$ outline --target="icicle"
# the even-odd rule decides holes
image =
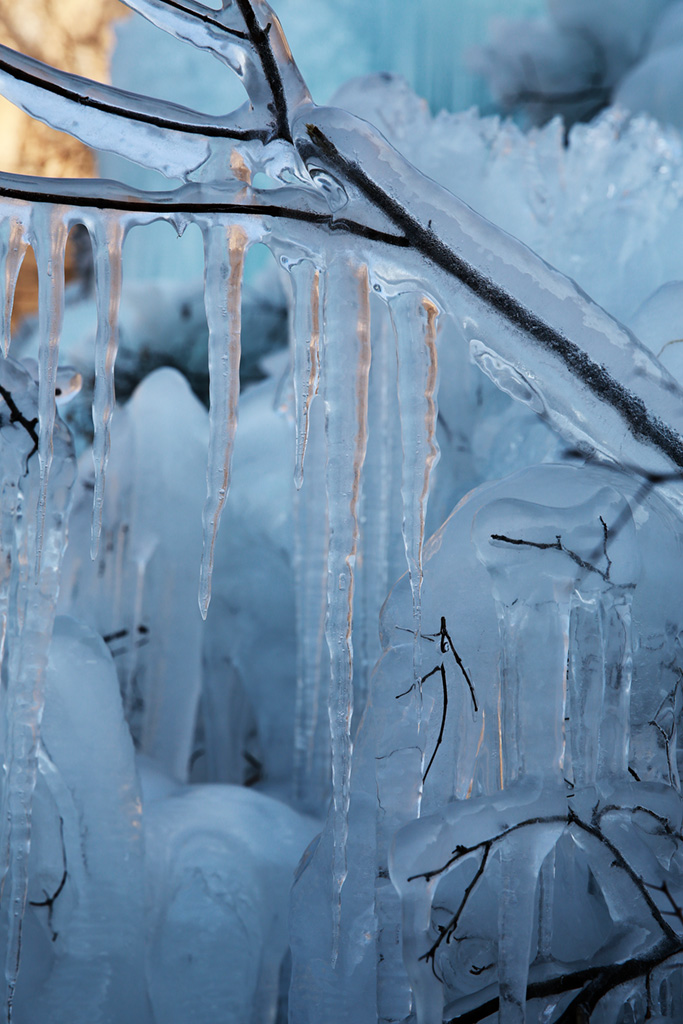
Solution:
[[[98,553],[102,522],[106,470],[110,451],[110,423],[115,405],[115,384],[114,379],[115,363],[118,347],[118,324],[122,277],[122,251],[125,234],[122,220],[110,215],[97,220],[91,229],[91,237],[94,255],[97,311],[97,333],[95,345],[95,380],[92,413],[94,427],[93,458],[95,466],[95,479],[91,533],[91,556],[94,560]]]
[[[59,347],[63,318],[64,294],[64,263],[68,224],[62,209],[55,207],[44,209],[39,206],[34,209],[32,222],[33,242],[38,270],[39,296],[39,437],[40,490],[38,496],[36,557],[39,568],[42,552],[42,544],[45,526],[48,481],[53,458],[53,433],[56,409],[55,394]]]
[[[2,237],[0,241],[0,309],[2,337],[2,351],[6,358],[9,353],[11,338],[11,323],[16,286],[21,266],[28,246],[25,235],[25,226],[20,218],[14,215],[2,223]]]
[[[248,236],[241,226],[229,227],[220,223],[205,230],[205,303],[209,334],[210,418],[209,454],[207,472],[207,496],[203,516],[204,541],[200,574],[199,604],[202,617],[206,618],[210,601],[214,550],[220,519],[229,488],[231,459],[238,414],[241,319],[241,291]]]
[[[370,366],[369,291],[367,267],[354,267],[341,257],[331,263],[326,275],[323,374],[326,420],[325,424],[327,455],[326,487],[329,523],[328,604],[326,635],[331,661],[329,713],[331,731],[334,841],[333,879],[333,964],[338,959],[341,920],[341,891],[347,872],[347,846],[352,744],[353,676],[352,619],[354,570],[359,531],[358,510],[362,469],[366,453],[368,379]]]
[[[439,453],[436,437],[436,405],[434,397],[437,377],[437,360],[436,341],[438,309],[430,299],[405,292],[390,300],[390,310],[395,333],[398,368],[398,387],[403,453],[402,495],[403,503],[403,536],[410,578],[416,631],[419,632],[422,582],[422,554],[430,474],[438,459]]]
[[[320,307],[320,273],[307,259],[293,264],[290,268],[294,299],[292,315],[294,398],[295,402],[296,434],[295,484],[299,490],[303,484],[305,455],[308,440],[310,407],[317,390],[319,365]]]

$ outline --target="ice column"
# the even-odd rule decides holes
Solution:
[[[614,603],[612,534],[615,540],[630,520],[627,506],[611,488],[603,488],[590,500],[570,509],[550,508],[512,499],[494,501],[479,512],[472,528],[478,554],[490,573],[498,612],[501,643],[501,711],[502,786],[505,790],[534,777],[545,786],[563,787],[567,769],[565,730],[567,703],[567,663],[570,619],[574,590],[603,590],[609,594],[610,613],[595,613],[599,623],[609,628],[612,641],[597,632],[599,675],[585,669],[579,689],[598,688],[604,694],[603,723],[610,736],[606,740],[610,760],[623,758],[624,706],[628,691],[629,654],[624,675],[625,623],[622,587],[617,588],[618,600]],[[501,1005],[500,1019],[503,1024],[523,1024],[533,924],[535,888],[543,860],[535,844],[517,832],[501,843],[502,897],[500,905],[498,967]],[[620,655],[607,671],[616,677],[606,680],[604,659],[614,656],[617,647]],[[550,879],[544,876],[545,904],[551,903]],[[615,722],[620,715],[622,742],[615,738]]]
[[[0,472],[2,476],[2,561],[5,568],[2,581],[2,602],[7,620],[8,662],[3,700],[6,772],[4,780],[1,821],[4,888],[8,918],[8,937],[5,966],[7,1019],[11,1021],[21,950],[22,925],[28,887],[28,864],[31,836],[31,811],[37,771],[37,752],[44,701],[44,679],[54,619],[75,467],[71,438],[61,423],[49,446],[50,462],[55,461],[49,479],[35,457],[38,446],[36,430],[40,404],[44,397],[44,383],[38,393],[33,381],[21,366],[3,358],[0,362],[0,391],[4,404],[0,426]],[[44,512],[42,521],[35,514],[42,499]],[[45,293],[52,299],[52,288],[43,285]],[[60,305],[56,297],[52,311]],[[42,543],[42,559],[37,557]]]
[[[630,704],[632,672],[631,611],[634,591],[640,572],[635,526],[628,503],[615,497],[614,501],[604,509],[601,516],[603,563],[606,567],[605,578],[599,573],[585,573],[577,587],[571,614],[568,672],[568,705],[567,709],[569,741],[567,772],[577,788],[594,784],[599,780],[627,781],[630,734]]]
[[[367,441],[367,410],[370,349],[369,289],[367,267],[354,265],[345,256],[335,256],[327,267],[325,285],[322,379],[325,405],[326,485],[329,532],[328,574],[328,608],[325,631],[331,660],[329,711],[331,733],[334,833],[333,873],[333,960],[337,957],[341,916],[341,891],[347,872],[347,844],[352,744],[353,678],[352,620],[354,575],[359,533],[358,513],[362,473]]]

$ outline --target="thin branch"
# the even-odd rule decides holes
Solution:
[[[653,819],[660,827],[662,831],[658,833],[683,843],[683,834],[673,829],[669,821],[665,816],[661,815],[642,805],[636,805],[632,807],[625,807],[621,805],[608,805],[600,809],[598,817],[601,823],[603,817],[611,813],[625,813],[633,815],[637,813],[641,813]]]
[[[442,926],[438,937],[428,951],[418,958],[420,960],[431,961],[433,972],[436,953],[444,940],[448,945],[455,934],[459,922],[469,899],[484,871],[492,848],[492,842],[484,846],[483,856],[470,882],[466,888],[458,908],[447,926]]]
[[[596,825],[587,823],[581,819],[570,809],[568,813],[568,821],[595,839],[607,848],[614,858],[614,866],[618,867],[626,873],[646,904],[653,919],[668,939],[673,942],[678,942],[679,938],[676,933],[665,920],[650,894],[644,882],[636,873],[619,850],[600,830]]]
[[[666,880],[664,880],[661,885],[648,884],[648,887],[654,890],[663,893],[668,900],[673,910],[664,912],[668,916],[675,916],[683,926],[683,910],[676,901],[667,884]]]
[[[600,1001],[608,992],[653,970],[665,961],[683,950],[682,943],[664,939],[648,953],[622,963],[605,967],[569,1004],[554,1024],[589,1024],[593,1012]]]
[[[441,621],[440,634],[441,640],[441,649],[442,653],[446,653],[450,650],[468,686],[473,706],[474,712],[478,712],[478,704],[474,687],[447,629],[445,616],[441,616]]]
[[[443,699],[442,704],[442,712],[440,729],[436,745],[422,779],[423,784],[425,782],[442,742],[446,723],[448,706],[448,696],[445,666],[442,662],[416,681],[407,690],[395,696],[395,699],[400,699],[414,691],[417,685],[421,690],[423,683],[433,676],[439,671],[441,675]]]
[[[609,533],[608,526],[601,514],[599,518],[603,528],[603,554],[607,564],[607,568],[605,576],[606,581],[609,581],[612,565],[612,561],[608,553],[608,545]]]
[[[62,892],[66,883],[68,876],[68,871],[66,861],[66,852],[64,838],[64,820],[60,814],[60,835],[62,848],[63,866],[63,873],[60,881],[54,892],[51,896],[44,891],[45,899],[40,901],[29,901],[29,905],[37,908],[45,906],[48,910],[48,926],[51,932],[53,943],[58,938],[58,934],[52,927],[52,922],[54,907],[56,901]]]
[[[442,689],[443,699],[440,729],[435,748],[423,776],[423,783],[425,783],[438,751],[442,743],[443,739],[447,716],[448,704],[448,695],[445,666],[442,662],[438,669],[440,671],[442,682]]]

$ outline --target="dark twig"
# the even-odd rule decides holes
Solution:
[[[618,867],[626,873],[646,904],[654,921],[660,928],[666,937],[672,941],[678,941],[678,937],[675,932],[665,920],[650,894],[646,885],[633,869],[616,846],[603,834],[597,824],[589,823],[582,820],[570,809],[568,813],[568,821],[595,839],[606,847],[612,855],[614,866]],[[595,821],[599,821],[599,816],[596,812]]]
[[[602,550],[607,566],[605,577],[606,581],[609,581],[611,572],[612,562],[608,552],[608,545],[609,533],[608,526],[601,514],[599,518],[603,528],[603,541]]]
[[[29,421],[22,413],[16,404],[10,391],[4,387],[0,385],[0,395],[7,405],[10,411],[10,423],[19,423],[27,432],[33,443],[33,449],[27,454],[26,463],[37,452],[39,445],[39,436],[36,428],[38,424],[38,416]]]
[[[442,680],[442,691],[443,695],[441,723],[436,745],[422,779],[423,783],[425,782],[443,739],[447,716],[448,704],[448,696],[445,666],[443,662],[436,666],[429,672],[421,677],[406,690],[396,696],[396,699],[400,699],[414,691],[417,685],[421,689],[424,682],[439,672]]]
[[[561,535],[556,535],[556,542],[537,542],[516,538],[511,538],[505,535],[492,534],[490,540],[511,545],[528,547],[540,550],[554,550],[564,553],[582,569],[598,574],[604,581],[609,582],[609,571],[610,563],[606,572],[584,559],[572,550],[565,547],[561,539]]]
[[[459,669],[467,684],[475,713],[478,712],[478,704],[473,684],[466,670],[448,631],[446,624],[446,619],[442,615],[440,630],[438,635],[440,639],[441,652],[446,653],[450,650]]]
[[[441,676],[443,701],[442,708],[442,714],[439,733],[435,747],[423,776],[423,783],[425,783],[438,751],[442,743],[443,739],[447,716],[448,704],[448,695],[445,666],[442,662],[434,672],[439,671]]]
[[[448,924],[440,927],[440,934],[431,947],[419,959],[431,962],[433,972],[435,972],[435,956],[440,946],[445,939],[447,945],[455,935],[459,921],[466,907],[467,903],[479,880],[483,875],[493,844],[489,843],[484,846],[483,856],[470,882],[466,888],[461,901],[455,913]],[[475,970],[473,973],[482,973]]]
[[[422,687],[423,683],[438,672],[441,673],[443,697],[441,723],[436,745],[423,777],[424,784],[443,740],[448,710],[448,694],[445,664],[441,662],[414,683],[405,691],[395,696],[397,700],[404,697],[413,691],[416,686]],[[467,684],[475,713],[479,710],[473,684],[455,647],[446,625],[446,619],[442,615],[440,628],[437,634],[420,634],[421,638],[431,642],[439,641],[440,650],[442,654],[452,653],[457,665]],[[415,636],[415,631],[404,627],[396,627]]]
[[[64,888],[68,877],[68,872],[66,862],[66,854],[64,840],[64,821],[60,815],[60,835],[62,848],[63,864],[64,864],[62,877],[57,887],[51,896],[43,890],[46,899],[39,901],[29,901],[29,905],[35,907],[48,907],[48,926],[51,932],[52,941],[55,942],[58,937],[58,933],[52,927],[52,922],[54,905]]]
[[[683,925],[683,909],[676,901],[667,884],[665,879],[661,885],[652,884],[648,884],[648,888],[661,892],[668,900],[672,908],[670,911],[663,911],[668,916],[673,916],[677,918],[679,922]]]
[[[566,815],[530,818],[511,826],[489,840],[484,840],[471,846],[458,845],[454,849],[451,856],[441,867],[418,873],[407,878],[408,883],[417,879],[423,879],[429,882],[433,878],[443,873],[464,856],[482,849],[490,843],[497,843],[521,829],[536,825],[567,824],[569,819]]]

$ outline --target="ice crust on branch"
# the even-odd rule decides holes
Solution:
[[[230,950],[244,971],[245,1001],[221,989],[236,1022],[261,999],[262,1020],[273,1020],[289,873],[313,827],[279,804],[274,884],[261,885],[270,863],[269,807],[241,791],[185,790],[204,663],[223,665],[229,684],[212,677],[201,696],[203,751],[220,781],[235,781],[236,767],[221,761],[219,717],[242,755],[279,787],[291,769],[297,806],[320,815],[332,780],[330,819],[298,875],[292,901],[292,1019],[367,1022],[484,1014],[493,999],[505,1024],[522,1024],[527,999],[557,997],[555,1024],[663,965],[682,948],[665,906],[678,907],[679,783],[676,755],[678,628],[663,621],[675,598],[683,443],[682,388],[647,347],[569,278],[408,161],[375,127],[347,109],[314,106],[268,4],[234,0],[215,10],[187,0],[132,0],[129,5],[164,31],[214,54],[242,80],[250,101],[234,114],[213,118],[76,78],[1,48],[0,83],[8,98],[61,130],[184,182],[168,192],[137,191],[119,183],[0,177],[0,277],[5,351],[17,272],[28,244],[36,251],[40,281],[38,417],[20,419],[8,401],[10,431],[29,423],[31,500],[19,526],[8,519],[6,547],[26,542],[25,590],[38,579],[40,644],[25,636],[32,607],[9,630],[5,839],[11,907],[6,974],[10,1017],[19,969],[42,701],[26,699],[26,656],[41,679],[54,615],[72,461],[62,450],[55,401],[64,295],[64,248],[70,227],[83,222],[94,244],[98,326],[95,352],[92,553],[98,561],[86,569],[76,543],[64,576],[70,607],[102,635],[117,660],[126,720],[140,752],[163,767],[161,780],[148,765],[143,779],[154,794],[146,824],[152,872],[145,913],[155,957],[149,985],[154,1009],[170,1022],[190,1012],[197,981],[220,972],[207,939],[204,966],[179,974],[168,993],[186,922],[198,928],[201,906],[218,932],[237,923],[223,911],[244,893],[255,924]],[[293,399],[264,390],[252,402],[266,422],[266,400],[292,410],[297,507],[295,552],[276,533],[259,537],[267,564],[296,565],[296,625],[275,607],[278,595],[251,594],[259,655],[249,660],[243,634],[221,640],[219,625],[188,628],[187,577],[196,546],[178,531],[193,500],[199,442],[209,436],[199,601],[207,617],[214,561],[222,559],[218,527],[228,495],[237,430],[243,270],[246,249],[265,242],[292,280]],[[204,295],[209,332],[209,423],[171,370],[144,382],[118,422],[133,470],[118,470],[105,492],[118,339],[123,245],[130,229],[159,220],[201,228],[205,243]],[[499,389],[544,419],[578,453],[624,467],[542,467],[472,492],[425,548],[429,497],[438,458],[437,364],[462,369],[472,361]],[[293,753],[278,746],[276,722],[285,700],[258,688],[285,675],[274,643],[284,623],[299,641]],[[587,909],[589,957],[578,951],[571,931],[553,925],[562,888]],[[377,644],[372,631],[397,564],[390,534],[398,520],[409,577],[394,589],[381,615],[382,658],[370,679]],[[220,583],[217,607],[242,626],[232,584]],[[618,132],[618,118],[584,130],[588,150]],[[156,464],[172,460],[173,503],[156,488]],[[559,132],[557,126],[535,140],[560,163]],[[594,965],[571,986],[565,965],[585,958]],[[42,762],[57,791],[64,768],[46,752]],[[257,755],[247,743],[255,720],[269,745]],[[91,640],[78,628],[69,642],[79,659]],[[183,848],[178,866],[163,864],[167,842]],[[146,432],[155,420],[166,432],[156,451]],[[74,836],[60,810],[68,867]],[[99,644],[96,676],[112,675]],[[57,895],[31,904],[52,916]],[[273,459],[287,448],[273,427]],[[470,391],[443,383],[464,404]],[[636,838],[622,842],[624,826],[636,823]],[[274,506],[268,480],[258,495]],[[223,820],[237,801],[238,824]],[[86,515],[81,492],[73,523]],[[260,172],[272,187],[254,187]]]

